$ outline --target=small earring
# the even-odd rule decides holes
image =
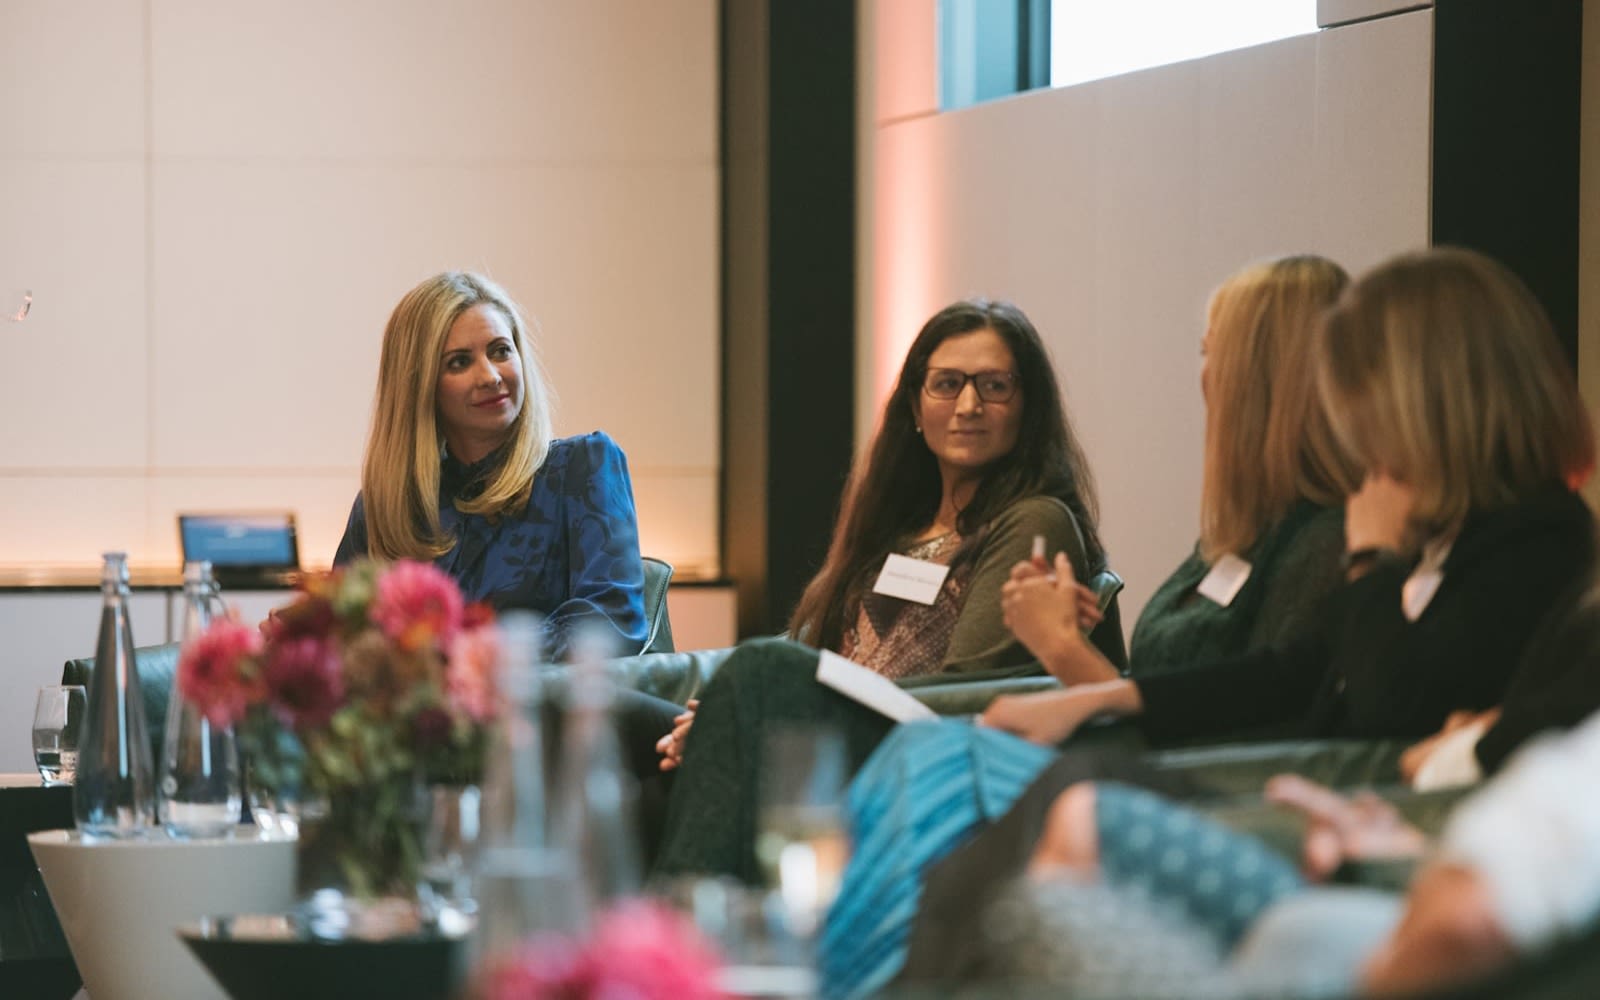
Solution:
[[[922,429],[920,425],[915,425],[915,430],[918,435],[920,435],[923,433]]]

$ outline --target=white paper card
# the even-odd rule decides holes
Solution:
[[[822,651],[819,658],[817,676],[819,682],[897,722],[937,718],[934,712],[886,677],[830,651]]]
[[[1490,720],[1486,718],[1481,719],[1452,731],[1439,738],[1419,769],[1412,783],[1413,790],[1425,792],[1475,783],[1483,779],[1483,774],[1475,754],[1476,744],[1489,728]]]
[[[949,566],[911,558],[897,554],[889,554],[873,588],[872,592],[932,606],[949,571]]]
[[[1199,594],[1224,607],[1229,606],[1247,581],[1252,571],[1252,564],[1231,553],[1226,553],[1219,558],[1197,588]]]

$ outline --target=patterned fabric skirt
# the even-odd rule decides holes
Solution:
[[[1102,879],[1110,886],[1132,890],[1161,907],[1169,908],[1213,934],[1224,952],[1232,948],[1268,906],[1303,889],[1304,882],[1291,864],[1256,838],[1234,831],[1195,811],[1144,790],[1113,783],[1101,783],[1095,787],[1095,816]]]
[[[839,894],[828,915],[820,941],[822,995],[830,1000],[865,996],[885,986],[901,968],[926,869],[972,836],[978,829],[1002,815],[1056,754],[1052,751],[995,730],[960,722],[940,721],[900,725],[883,741],[850,786],[845,806],[855,845]]]

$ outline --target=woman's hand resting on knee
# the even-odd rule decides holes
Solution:
[[[1136,685],[1132,681],[1119,679],[1100,683],[1080,684],[1062,690],[998,697],[979,717],[980,724],[1007,731],[1031,742],[1049,746],[1057,744],[1072,736],[1087,720],[1102,715],[1121,717],[1139,714],[1143,704]]]
[[[675,769],[681,764],[686,742],[687,736],[692,725],[699,702],[695,699],[689,699],[686,705],[686,710],[674,718],[674,729],[656,743],[656,750],[662,757],[659,763],[660,771],[670,771]]]

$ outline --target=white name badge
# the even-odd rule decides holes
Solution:
[[[926,605],[933,605],[949,571],[949,566],[911,558],[897,554],[889,554],[873,588],[873,592]]]
[[[1433,599],[1443,580],[1443,566],[1453,546],[1453,538],[1430,541],[1423,549],[1422,556],[1417,566],[1402,585],[1402,613],[1408,621],[1415,622],[1420,618]]]
[[[1408,621],[1413,622],[1418,620],[1431,602],[1442,582],[1443,574],[1439,569],[1419,569],[1404,581],[1402,589],[1402,611]]]
[[[1230,552],[1219,558],[1197,588],[1197,592],[1220,606],[1226,607],[1230,605],[1251,575],[1253,565]]]

